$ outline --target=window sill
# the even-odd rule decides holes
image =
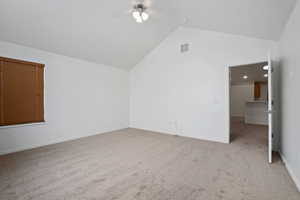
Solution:
[[[47,123],[44,121],[42,122],[38,122],[26,123],[22,124],[8,125],[0,126],[0,129],[6,129],[13,128],[17,128],[29,126],[41,125],[45,125]]]

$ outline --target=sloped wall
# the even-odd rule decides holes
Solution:
[[[229,140],[229,94],[228,66],[252,63],[266,61],[268,49],[276,49],[277,43],[270,41],[214,32],[210,31],[202,31],[198,29],[180,28],[174,32],[136,66],[130,73],[130,127],[138,128],[203,139],[227,143]],[[184,53],[180,53],[180,44],[189,43],[189,51]]]

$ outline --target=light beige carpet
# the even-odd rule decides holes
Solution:
[[[201,200],[300,200],[300,195],[279,158],[272,166],[267,163],[266,134],[266,127],[258,126],[246,126],[238,122],[234,122],[233,141],[230,145],[205,141],[132,129],[128,129],[48,146],[4,156],[0,156],[0,200],[7,200],[136,200]]]

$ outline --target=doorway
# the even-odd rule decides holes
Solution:
[[[242,142],[246,147],[259,149],[267,154],[269,158],[269,162],[271,162],[271,156],[268,154],[270,145],[269,134],[270,127],[269,116],[269,105],[270,91],[269,83],[270,78],[269,61],[264,62],[233,66],[229,67],[229,96],[230,110],[229,108],[230,116],[230,141],[233,142],[236,140],[242,140]]]

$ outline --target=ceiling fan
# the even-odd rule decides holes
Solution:
[[[139,3],[135,5],[134,5],[132,13],[133,18],[134,18],[137,23],[142,23],[148,20],[149,16],[148,11],[147,13],[147,8],[144,4],[140,3]]]
[[[139,0],[132,2],[133,6],[133,8],[131,9],[131,13],[134,20],[138,23],[142,23],[148,20],[150,15],[150,10],[149,8],[151,3],[150,0]]]
[[[164,8],[166,8],[166,6],[167,2],[163,1],[145,0],[132,0],[130,4],[126,4],[130,7],[127,10],[121,14],[123,15],[117,14],[115,15],[118,16],[114,18],[117,20],[125,17],[123,16],[126,15],[131,20],[139,24],[142,24],[151,20],[152,21],[156,21],[156,23],[158,19],[164,21],[168,16],[168,12],[165,12]]]

